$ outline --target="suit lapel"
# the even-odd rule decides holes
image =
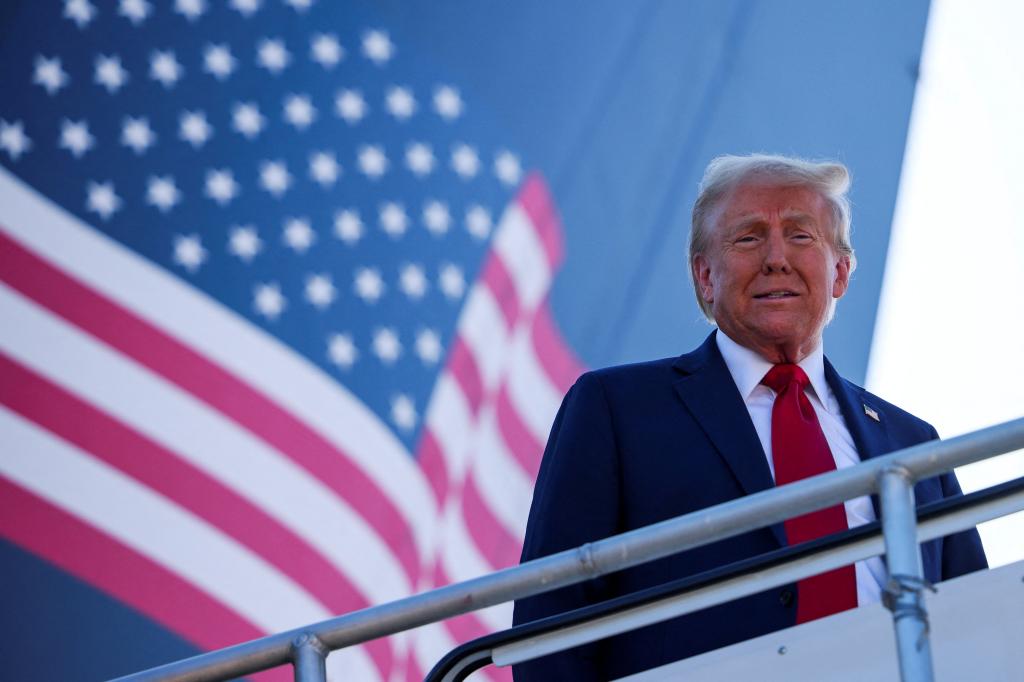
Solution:
[[[745,493],[751,494],[772,488],[774,484],[763,448],[748,414],[746,406],[719,351],[713,332],[701,347],[691,353],[681,356],[673,366],[683,376],[673,384],[677,394],[728,465]],[[782,523],[772,525],[771,529],[782,547],[787,545]]]
[[[840,377],[829,361],[825,358],[825,369],[826,379],[838,402],[846,425],[856,446],[861,461],[892,452],[893,447],[888,430],[888,421],[887,416],[878,403],[866,396],[864,391]],[[878,496],[872,494],[871,499],[877,518],[881,518]],[[877,418],[869,416],[869,409]]]

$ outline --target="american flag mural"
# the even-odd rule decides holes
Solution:
[[[563,249],[558,213],[542,175],[504,142],[468,96],[439,68],[419,60],[397,31],[358,11],[339,12],[308,0],[53,1],[31,4],[31,18],[3,37],[0,73],[0,356],[0,535],[130,606],[203,650],[220,647],[492,571],[516,563],[542,446],[558,402],[581,368],[562,340],[545,301]],[[329,670],[340,679],[416,679],[453,645],[510,624],[510,608],[504,606],[330,656]]]

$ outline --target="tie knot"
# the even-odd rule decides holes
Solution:
[[[794,383],[796,383],[802,392],[809,384],[809,380],[805,372],[797,364],[776,364],[766,374],[761,383],[769,387],[777,393],[782,393],[784,389]]]

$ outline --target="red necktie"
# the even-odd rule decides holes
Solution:
[[[774,365],[761,382],[777,393],[773,406],[771,440],[775,472],[776,486],[835,470],[834,460],[814,410],[804,391],[810,381],[801,368],[794,364]],[[798,581],[797,623],[803,623],[858,606],[854,565],[848,566]],[[844,506],[840,504],[785,521],[784,525],[789,544],[794,545],[846,530],[848,526]]]

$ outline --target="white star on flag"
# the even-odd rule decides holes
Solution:
[[[23,125],[21,121],[16,121],[12,123],[0,119],[0,148],[7,152],[11,159],[16,161],[26,152],[31,149],[32,143],[25,133]]]
[[[416,353],[423,363],[427,365],[435,365],[440,359],[443,349],[439,336],[436,331],[429,329],[423,329],[418,332],[415,342],[415,347]]]
[[[249,102],[247,103],[236,103],[232,110],[232,125],[235,130],[250,140],[256,137],[261,132],[265,125],[265,119],[257,107],[254,103]]]
[[[202,246],[201,241],[198,235],[193,234],[188,236],[179,235],[175,237],[174,252],[174,261],[185,268],[190,274],[194,274],[205,261],[208,255],[206,249]]]
[[[453,121],[461,115],[464,109],[464,105],[459,93],[455,88],[445,85],[437,88],[434,93],[433,102],[435,111],[446,121]]]
[[[417,300],[421,299],[425,294],[428,286],[428,282],[422,266],[415,264],[404,264],[400,270],[399,283],[400,288],[410,299]]]
[[[359,122],[367,113],[367,105],[361,93],[357,90],[344,89],[338,92],[335,99],[335,107],[337,115],[343,119],[349,124],[354,124]]]
[[[210,44],[205,47],[203,56],[204,70],[214,76],[217,80],[222,81],[226,79],[234,72],[237,62],[227,46],[222,44],[216,45]]]
[[[348,369],[354,364],[358,357],[358,352],[350,334],[346,333],[334,333],[329,336],[328,341],[328,357],[331,362],[340,368],[344,369]]]
[[[388,91],[386,95],[386,108],[397,120],[404,121],[410,118],[416,112],[416,102],[410,90],[404,87],[392,86]]]
[[[260,163],[260,186],[276,198],[280,198],[290,187],[292,182],[292,177],[283,161],[265,161]]]
[[[255,228],[249,224],[244,226],[234,226],[230,232],[228,247],[229,251],[243,261],[249,263],[262,250],[262,241],[259,237]]]
[[[409,145],[406,151],[406,164],[410,171],[419,177],[423,177],[431,173],[435,164],[435,159],[431,147],[425,143],[417,142]]]
[[[59,146],[68,150],[75,158],[79,158],[93,147],[95,143],[94,137],[90,133],[87,125],[85,121],[74,122],[67,119],[62,119]]]
[[[137,154],[141,154],[148,150],[149,147],[155,144],[156,136],[150,127],[147,119],[143,117],[138,118],[128,117],[123,122],[121,138],[121,143],[130,148]]]
[[[184,111],[181,115],[179,121],[179,137],[183,140],[191,144],[194,148],[199,148],[203,146],[213,134],[213,129],[207,120],[205,112],[201,111]]]
[[[480,161],[475,149],[468,145],[460,143],[454,147],[451,158],[451,164],[454,171],[464,180],[468,180],[476,176],[479,170]]]
[[[401,354],[402,348],[400,341],[397,334],[394,329],[385,327],[386,328],[379,328],[373,333],[372,345],[374,353],[385,364],[393,364]]]
[[[344,56],[344,51],[334,34],[317,34],[312,37],[310,49],[311,58],[325,68],[330,69],[337,65]]]
[[[493,224],[491,216],[488,210],[480,205],[476,204],[469,207],[466,212],[465,223],[467,231],[475,238],[481,240],[486,239],[489,235]]]
[[[520,181],[522,174],[521,166],[518,157],[506,150],[502,150],[497,155],[494,162],[494,171],[499,180],[507,186],[515,186]]]
[[[372,180],[377,180],[387,171],[388,165],[388,160],[383,151],[379,146],[373,145],[364,145],[360,150],[358,154],[358,164],[362,173]]]
[[[257,58],[258,64],[274,75],[278,75],[282,71],[288,66],[291,60],[291,56],[282,41],[278,39],[265,39],[259,44]]]
[[[174,51],[156,51],[152,54],[150,64],[150,75],[152,79],[156,80],[166,87],[169,88],[173,87],[183,74],[183,69],[180,63],[176,59]]]
[[[334,232],[337,238],[349,245],[355,244],[362,237],[364,228],[363,224],[357,211],[352,209],[345,209],[337,211],[334,217]]]
[[[299,95],[291,94],[286,97],[283,106],[285,119],[298,130],[304,130],[310,126],[316,118],[317,113],[308,95]]]
[[[143,22],[149,15],[152,9],[146,0],[120,0],[118,13],[130,20],[133,25],[137,26]]]
[[[250,16],[260,9],[261,0],[231,0],[230,3],[231,7],[246,17]]]
[[[445,234],[449,229],[451,221],[449,210],[447,205],[441,201],[431,200],[425,204],[423,211],[423,220],[426,227],[433,235],[438,236]]]
[[[125,85],[129,78],[128,74],[121,65],[120,57],[116,55],[112,56],[99,55],[95,62],[95,82],[105,88],[111,94],[115,94]]]
[[[327,308],[335,299],[337,293],[330,276],[326,274],[318,274],[307,277],[305,291],[305,295],[308,302],[318,309],[323,310]]]
[[[391,403],[391,417],[393,422],[401,429],[405,431],[409,431],[415,426],[418,416],[412,398],[405,393],[401,393],[393,397]]]
[[[200,17],[207,9],[205,0],[175,0],[174,10],[178,13],[183,15],[190,21],[194,21]]]
[[[285,0],[285,3],[292,7],[299,12],[304,12],[310,8],[313,4],[313,0]]]
[[[121,208],[121,199],[115,192],[113,183],[108,181],[102,183],[98,183],[90,181],[87,185],[87,209],[98,214],[103,220],[107,220],[116,212]]]
[[[368,303],[375,303],[380,299],[384,292],[384,284],[379,272],[374,268],[364,268],[357,269],[354,280],[354,288],[358,297]]]
[[[297,253],[304,253],[312,246],[316,239],[316,236],[307,218],[290,217],[286,219],[284,223],[283,236],[284,243],[290,248]]]
[[[323,187],[329,187],[335,183],[341,171],[341,169],[333,153],[321,151],[311,154],[309,164],[309,172],[312,179]]]
[[[217,169],[207,171],[205,182],[205,192],[207,196],[215,201],[221,206],[225,206],[236,197],[240,190],[238,183],[235,180],[231,169]]]
[[[147,186],[147,203],[154,206],[165,213],[175,206],[180,200],[180,192],[176,186],[174,179],[170,176],[153,176],[149,178]]]
[[[383,203],[380,208],[379,215],[379,220],[382,230],[392,238],[397,238],[401,236],[406,232],[408,225],[408,217],[402,204],[393,201]]]
[[[362,42],[362,50],[364,55],[378,66],[386,64],[394,55],[395,48],[387,33],[379,30],[372,30],[365,33]]]
[[[285,298],[282,294],[279,285],[275,282],[259,284],[255,287],[254,294],[254,306],[257,312],[272,321],[276,320],[285,310],[287,303]]]
[[[457,266],[450,263],[446,263],[440,268],[439,277],[439,286],[444,295],[448,298],[454,300],[460,299],[464,292],[466,284],[462,270]]]
[[[79,29],[85,28],[95,16],[95,7],[87,0],[66,0],[64,8],[63,16],[73,21]]]
[[[33,83],[37,84],[44,88],[48,95],[54,95],[63,87],[67,85],[69,78],[68,74],[62,67],[61,61],[58,57],[48,58],[41,56],[37,56],[35,61],[33,77]]]

